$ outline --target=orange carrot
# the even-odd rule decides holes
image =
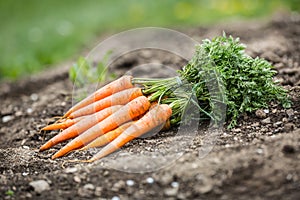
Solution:
[[[152,109],[141,118],[128,128],[120,135],[117,138],[107,145],[99,152],[86,162],[92,162],[94,161],[102,158],[117,150],[133,139],[138,137],[151,130],[165,122],[170,116],[171,116],[172,112],[171,108],[167,105],[165,104],[160,104],[162,105],[157,105],[157,107]]]
[[[79,150],[86,150],[92,148],[99,147],[103,146],[112,141],[116,138],[126,129],[134,123],[133,121],[130,121],[113,130],[108,132],[103,135],[102,135],[94,140],[90,143]]]
[[[130,88],[134,87],[131,81],[132,81],[132,76],[124,76],[110,83],[99,89],[95,92],[76,104],[72,108],[68,110],[64,116],[65,118],[75,111],[88,105],[92,103],[102,99],[120,91]]]
[[[42,130],[48,131],[51,130],[65,129],[73,125],[83,119],[85,117],[77,117],[79,118],[71,119],[67,119],[67,118],[63,121],[59,123],[57,123],[51,124],[41,129]]]
[[[92,114],[105,108],[109,107],[113,105],[121,105],[125,104],[129,102],[133,99],[139,96],[142,96],[143,94],[141,88],[129,88],[131,89],[127,89],[114,94],[103,99],[93,103],[78,110],[74,112],[69,115],[69,118],[74,118],[86,115]]]
[[[136,117],[146,112],[150,106],[150,102],[145,96],[141,96],[136,98],[131,101],[114,113],[99,123],[89,129],[71,141],[65,146],[52,156],[52,160],[53,159],[60,157],[73,150],[80,148],[89,143],[98,137],[114,129],[120,125],[135,118]]]
[[[124,106],[118,105],[114,105],[116,106],[109,107],[94,114],[89,116],[83,117],[85,118],[79,121],[79,122],[68,128],[63,131],[54,137],[50,139],[50,140],[40,147],[40,151],[42,151],[48,149],[57,144],[61,142],[75,137],[87,130],[99,122],[103,120]]]

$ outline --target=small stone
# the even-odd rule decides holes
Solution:
[[[283,119],[282,117],[282,122],[284,123],[288,122],[288,119],[284,117]]]
[[[287,111],[286,109],[286,113],[290,119],[291,118],[294,116],[294,110],[292,109],[288,109]]]
[[[26,193],[25,197],[26,195],[26,199],[27,197],[28,199],[32,198],[32,197],[31,193]]]
[[[258,127],[259,126],[259,122],[256,122],[251,125],[253,127]]]
[[[62,102],[61,105],[62,106],[66,106],[66,102]]]
[[[148,177],[146,180],[147,183],[152,184],[154,183],[154,179],[152,177]]]
[[[109,170],[108,172],[107,170],[103,172],[103,176],[108,176],[109,174]]]
[[[30,99],[33,101],[37,101],[39,97],[36,93],[32,93],[34,94],[31,94]]]
[[[128,186],[132,186],[136,183],[132,180],[127,180],[126,183]]]
[[[15,113],[15,117],[16,115],[17,117],[23,115],[22,111],[18,111]]]
[[[277,111],[277,109],[272,109],[272,113],[275,114]]]
[[[32,108],[29,108],[26,110],[27,114],[31,114],[33,112]]]
[[[73,179],[76,183],[80,183],[81,181],[80,177],[76,176],[74,176]]]
[[[174,181],[174,182],[171,183],[171,185],[173,188],[178,187],[179,187],[179,183]]]
[[[273,124],[273,127],[278,127],[283,124],[282,123],[281,121],[280,121],[276,122]]]
[[[293,175],[292,174],[289,174],[286,176],[286,180],[291,181],[293,179]]]
[[[112,186],[112,191],[117,191],[125,186],[125,182],[122,180],[121,180],[117,182]]]
[[[256,110],[255,114],[258,118],[262,119],[266,118],[267,115],[266,114],[263,110],[259,109],[257,110]]]
[[[34,191],[40,194],[40,193],[44,192],[42,191],[50,190],[50,187],[48,183],[44,180],[36,180],[38,181],[33,181],[28,184],[33,187]]]
[[[293,131],[295,128],[295,124],[291,123],[288,123],[284,125],[284,130],[287,132]]]
[[[97,196],[101,196],[102,194],[102,187],[96,187],[94,195],[95,194]]]
[[[282,149],[282,152],[286,154],[291,154],[295,153],[295,149],[294,146],[290,145],[284,145]]]
[[[238,133],[242,131],[241,130],[240,128],[235,128],[231,130],[233,131],[232,132]]]
[[[26,176],[30,173],[27,172],[24,172],[23,171],[22,176]]]
[[[263,154],[263,149],[259,148],[256,150],[257,154]]]
[[[113,196],[111,200],[119,200],[121,199],[117,196]]]
[[[167,196],[176,196],[178,192],[178,187],[176,188],[177,187],[173,188],[167,188],[164,190],[164,194]]]
[[[14,119],[15,118],[11,115],[7,115],[7,116],[2,117],[2,122],[5,123],[6,123]]]
[[[268,114],[269,113],[269,109],[264,109],[264,111],[263,109],[264,113]]]
[[[30,150],[29,146],[24,145],[23,148],[28,150],[29,148]]]
[[[73,173],[77,172],[78,169],[75,167],[69,167],[71,168],[66,168],[65,171],[67,173]]]
[[[260,131],[263,132],[263,133],[268,131],[268,129],[263,127],[263,129],[262,127]]]
[[[86,190],[94,190],[95,188],[95,186],[93,184],[89,183],[87,184],[82,187]]]
[[[271,122],[271,120],[269,116],[268,118],[267,118],[263,120],[261,120],[261,123],[264,124],[270,124]]]

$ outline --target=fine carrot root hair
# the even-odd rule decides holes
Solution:
[[[109,107],[96,113],[92,115],[87,116],[82,119],[77,123],[71,126],[52,138],[50,140],[40,147],[40,151],[42,151],[46,150],[59,143],[77,136],[96,124],[100,122],[118,110],[123,106],[121,105],[114,105],[116,106]]]
[[[66,112],[66,114],[62,117],[66,118],[72,113],[77,110],[86,106],[92,103],[102,99],[120,91],[134,87],[132,83],[132,76],[129,76],[125,75],[114,81],[97,90],[97,91],[87,97],[81,101],[79,102]]]
[[[128,103],[111,115],[99,123],[87,130],[83,133],[71,141],[61,149],[57,153],[52,156],[52,160],[53,159],[60,157],[73,150],[80,148],[89,143],[98,137],[114,129],[120,125],[131,120],[140,115],[144,114],[150,107],[150,102],[145,96],[141,96],[134,99]]]
[[[152,109],[148,112],[140,119],[128,128],[120,135],[118,137],[108,144],[90,159],[86,161],[88,162],[92,162],[96,160],[100,159],[112,153],[120,148],[130,141],[144,134],[149,131],[165,122],[170,117],[172,113],[172,109],[167,105],[165,104],[161,104]]]
[[[113,130],[108,132],[103,135],[102,135],[91,142],[87,145],[78,150],[82,151],[85,150],[92,148],[99,147],[101,147],[105,145],[112,141],[116,138],[126,129],[134,123],[133,121],[129,122],[128,122]]]
[[[119,92],[91,104],[71,113],[68,117],[70,118],[74,118],[82,116],[91,114],[101,110],[108,107],[115,105],[123,105],[129,102],[139,96],[141,96],[143,95],[142,90],[141,88],[131,88]]]

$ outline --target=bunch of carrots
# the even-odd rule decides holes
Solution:
[[[144,134],[157,127],[163,127],[168,128],[182,123],[186,120],[210,120],[216,123],[222,122],[223,104],[227,104],[226,117],[231,120],[230,125],[235,126],[238,115],[243,112],[258,109],[267,105],[270,99],[279,101],[284,105],[288,105],[289,101],[285,90],[273,82],[272,77],[275,73],[271,70],[271,66],[266,60],[254,59],[246,55],[244,51],[245,47],[236,40],[225,35],[221,37],[217,37],[212,41],[205,40],[203,44],[196,46],[195,54],[188,64],[178,71],[178,76],[163,79],[155,78],[137,78],[126,75],[102,87],[69,109],[56,123],[46,126],[41,130],[63,130],[40,147],[40,151],[46,150],[61,142],[73,139],[52,156],[53,159],[63,156],[74,150],[86,150],[90,148],[104,146],[99,152],[86,162],[92,162],[102,158],[117,150],[130,141]],[[200,114],[193,116],[193,112],[186,112],[196,107]],[[188,119],[183,118],[184,113],[191,113]],[[249,101],[256,98],[257,102]],[[258,85],[252,88],[253,83]],[[195,107],[190,107],[191,103]]]
[[[106,85],[81,101],[67,111],[63,118],[56,123],[46,126],[41,130],[55,130],[60,129],[64,130],[40,147],[40,151],[44,151],[61,142],[72,139],[69,143],[52,156],[53,159],[60,157],[76,149],[85,150],[94,147],[99,147],[107,145],[87,162],[91,162],[101,158],[115,151],[131,140],[140,136],[158,126],[163,126],[172,115],[172,110],[170,106],[166,104],[158,104],[154,102],[150,102],[149,97],[144,96],[142,89],[134,86],[132,77],[126,75]]]

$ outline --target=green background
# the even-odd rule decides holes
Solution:
[[[84,48],[92,48],[102,32],[115,32],[132,28],[146,26],[179,27],[185,27],[205,25],[215,23],[224,20],[231,20],[248,18],[267,18],[278,12],[297,12],[300,10],[298,0],[196,0],[186,1],[172,0],[150,1],[142,0],[117,1],[105,0],[79,0],[75,1],[67,0],[22,0],[0,0],[0,14],[1,22],[0,36],[1,40],[0,47],[0,79],[16,79],[36,72],[67,59],[76,59],[83,52]]]

